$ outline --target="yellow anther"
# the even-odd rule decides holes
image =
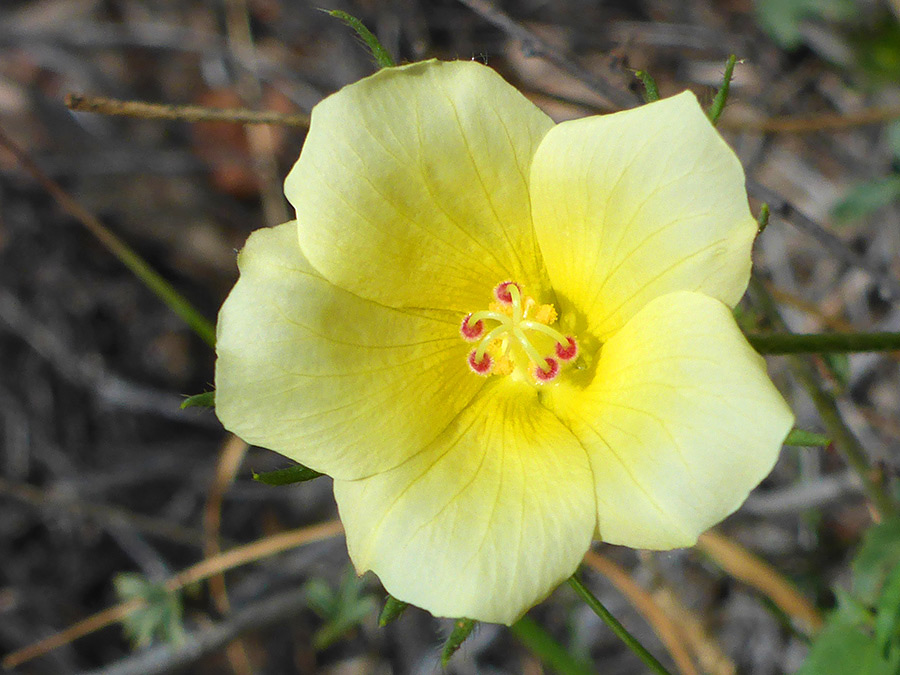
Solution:
[[[494,301],[489,304],[489,311],[502,314],[511,318],[513,314],[513,307],[510,305],[506,305],[499,302]]]
[[[533,320],[545,325],[550,325],[556,322],[558,314],[555,308],[552,304],[545,304],[538,307],[536,311],[532,314]]]
[[[496,359],[491,370],[492,374],[497,375],[508,375],[512,373],[515,367],[514,361],[505,355]]]

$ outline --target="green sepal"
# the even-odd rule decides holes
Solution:
[[[215,390],[194,395],[189,396],[182,402],[180,407],[182,410],[194,407],[204,407],[215,408]]]
[[[783,444],[789,446],[814,447],[823,447],[828,445],[831,441],[827,436],[818,433],[795,428],[790,431]]]
[[[731,80],[733,75],[734,68],[737,60],[735,55],[731,54],[728,58],[725,68],[722,84],[717,92],[709,109],[707,114],[712,124],[716,125],[724,109],[729,93]]]
[[[649,103],[660,100],[660,97],[658,87],[654,78],[646,71],[642,70],[635,71],[635,75],[641,82],[644,88],[643,95],[645,102]]]
[[[380,627],[384,627],[398,618],[405,611],[409,604],[403,601],[397,599],[389,594],[386,599],[382,610],[379,616],[378,623]]]
[[[303,465],[297,464],[297,465],[273,471],[260,473],[253,472],[253,480],[269,485],[280,486],[309,481],[324,475]]]
[[[758,230],[758,234],[761,234],[766,228],[768,224],[770,216],[770,206],[765,202],[761,204],[759,213],[757,217]]]
[[[376,62],[381,68],[392,67],[396,65],[393,59],[389,53],[383,46],[378,39],[360,20],[345,12],[338,10],[323,10],[331,16],[342,21],[357,33],[360,38],[367,46]]]
[[[444,645],[441,656],[441,663],[442,667],[446,667],[451,658],[473,631],[477,623],[475,620],[464,618],[455,619],[453,630]]]

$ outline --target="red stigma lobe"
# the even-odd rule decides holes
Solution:
[[[578,352],[578,346],[573,337],[567,335],[566,339],[568,344],[564,345],[560,343],[556,343],[555,350],[556,356],[563,361],[569,362],[576,357]]]
[[[472,371],[479,375],[485,376],[490,374],[493,364],[493,359],[486,353],[483,354],[480,362],[477,357],[477,350],[472,350],[469,355],[467,360],[468,364]]]
[[[534,370],[534,377],[539,382],[548,382],[554,379],[560,372],[560,366],[558,360],[551,358],[546,358],[547,369],[545,370],[535,363]]]
[[[512,281],[507,281],[501,283],[495,287],[494,292],[495,298],[500,302],[506,305],[512,304],[512,295],[509,289],[509,285],[514,285],[521,293],[521,289],[517,283]]]
[[[471,313],[464,318],[460,328],[460,333],[465,340],[472,342],[477,340],[484,334],[484,323],[480,319],[473,324],[470,324]]]

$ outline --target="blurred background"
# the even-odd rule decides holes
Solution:
[[[176,0],[3,0],[0,4],[0,127],[55,183],[140,254],[211,320],[236,278],[235,254],[251,231],[290,219],[280,186],[303,144],[304,128],[121,118],[68,110],[63,99],[71,93],[153,102],[302,113],[333,91],[376,69],[353,32],[317,7],[346,10],[367,24],[399,62],[425,58],[478,59],[496,69],[557,121],[616,109],[618,105],[546,58],[548,48],[607,83],[640,96],[634,69],[650,71],[664,96],[689,88],[711,102],[729,53],[741,58],[720,128],[748,170],[754,212],[767,199],[774,217],[754,250],[756,269],[793,331],[900,330],[900,259],[900,7],[897,0],[574,0],[440,1]],[[413,608],[385,629],[376,626],[384,591],[373,576],[356,581],[336,530],[301,530],[336,518],[328,477],[285,488],[254,483],[251,473],[284,467],[288,460],[229,438],[209,409],[178,409],[184,396],[211,389],[214,353],[31,175],[5,146],[0,153],[0,658],[125,600],[144,599],[151,609],[130,614],[125,625],[99,621],[51,651],[40,647],[15,673],[435,673],[450,624]],[[675,673],[793,673],[807,655],[809,627],[831,605],[872,514],[852,473],[830,448],[786,448],[775,471],[719,533],[705,548],[653,554],[600,545],[585,578],[606,604]],[[873,354],[810,360],[821,391],[837,397],[838,409],[882,475],[897,475],[900,428],[897,354]],[[644,666],[564,587],[529,615],[571,651],[608,675],[645,673]],[[551,673],[508,629],[481,626],[448,666],[451,673]],[[773,358],[769,369],[794,408],[800,428],[822,431],[819,413],[784,358]],[[223,563],[219,550],[260,541],[238,564]],[[196,567],[206,560],[229,568],[224,580]],[[195,570],[169,590],[160,585],[182,570]],[[758,328],[757,311],[747,304],[741,319]],[[516,23],[502,28],[498,8]],[[543,41],[521,40],[523,28]],[[296,532],[287,545],[275,535]]]

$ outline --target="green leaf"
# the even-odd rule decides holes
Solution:
[[[180,407],[182,410],[193,407],[209,407],[211,408],[215,406],[215,391],[211,391],[189,396],[182,402]]]
[[[298,464],[297,465],[273,471],[260,473],[253,472],[253,479],[257,481],[268,485],[279,486],[308,481],[324,475],[305,466]]]
[[[900,518],[895,517],[885,521],[869,529],[864,537],[862,546],[852,564],[853,576],[853,594],[869,605],[875,605],[888,576],[900,562]]]
[[[376,609],[377,605],[375,598],[365,592],[365,581],[354,573],[352,569],[348,569],[338,588],[334,590],[323,579],[311,579],[304,587],[309,607],[324,620],[324,624],[313,636],[313,647],[317,650],[323,650],[336,643],[359,624],[362,620]]]
[[[857,67],[866,75],[871,86],[875,87],[886,84],[893,87],[900,78],[900,23],[890,12],[883,12],[881,19],[858,24],[855,31],[848,36],[848,41],[854,52]]]
[[[831,615],[840,614],[840,620],[847,624],[870,628],[874,626],[874,616],[872,611],[869,607],[843,588],[835,587],[834,591],[837,602],[837,606]]]
[[[814,447],[821,447],[826,446],[830,443],[830,439],[826,436],[818,433],[795,428],[790,431],[783,444],[789,446]]]
[[[370,32],[360,20],[345,12],[338,10],[323,10],[331,16],[339,19],[355,31],[368,48],[376,62],[381,68],[392,67],[396,65],[392,58],[374,34]]]
[[[406,609],[409,605],[405,602],[399,600],[390,595],[388,595],[383,608],[379,616],[379,626],[383,627],[397,619]]]
[[[898,627],[900,620],[900,564],[897,564],[887,578],[876,606],[875,631],[875,640],[882,655],[886,658],[890,655],[892,643],[896,642],[899,634]]]
[[[442,667],[446,667],[452,656],[456,653],[463,643],[472,633],[477,623],[474,619],[460,618],[455,621],[453,630],[444,645],[441,656],[441,663]]]
[[[157,639],[170,643],[178,644],[184,641],[183,610],[180,595],[136,573],[121,573],[114,579],[114,586],[117,594],[123,602],[139,600],[146,604],[122,619],[123,627],[127,637],[136,648],[144,647]]]
[[[856,185],[848,193],[833,209],[832,213],[836,220],[843,224],[860,219],[900,199],[900,175],[893,175],[885,178],[877,179]]]
[[[895,650],[894,658],[885,659],[874,639],[859,628],[845,622],[837,615],[833,615],[816,639],[803,666],[797,671],[796,675],[897,675],[900,659],[896,658],[900,652]]]
[[[854,19],[857,11],[854,0],[756,0],[756,13],[759,24],[779,45],[787,49],[795,49],[802,45],[801,23],[808,19],[821,19],[833,22],[838,22]]]

